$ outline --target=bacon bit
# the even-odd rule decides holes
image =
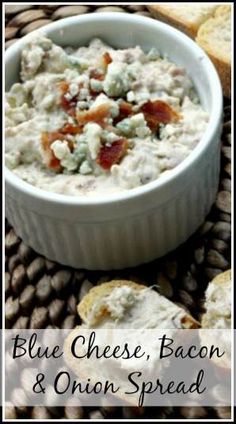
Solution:
[[[95,80],[103,81],[105,77],[106,76],[102,73],[98,71],[100,70],[94,69],[93,68],[90,72],[90,78],[97,79]]]
[[[56,157],[52,151],[51,150],[52,156],[49,161],[48,164],[48,168],[49,168],[57,172],[60,172],[62,169],[60,162],[61,161],[57,158]]]
[[[133,105],[125,101],[123,101],[119,106],[119,113],[118,117],[115,118],[113,122],[114,122],[114,126],[115,125],[122,120],[128,117],[133,114],[132,106]]]
[[[43,132],[41,136],[41,140],[44,150],[47,150],[55,140],[64,140],[65,138],[65,137],[62,133],[58,131],[53,131],[55,132]]]
[[[127,139],[123,138],[122,138],[115,141],[109,146],[104,146],[101,148],[97,158],[97,162],[103,169],[108,170],[110,169],[112,165],[119,163],[126,153],[126,152],[128,148],[128,143]]]
[[[97,97],[98,93],[90,88],[89,91],[90,96],[93,98]]]
[[[59,131],[64,134],[70,134],[74,135],[82,133],[83,129],[81,126],[73,126],[72,124],[68,123],[66,123]]]
[[[157,101],[149,101],[142,105],[140,109],[143,113],[149,127],[152,131],[157,131],[160,123],[167,124],[171,122],[175,122],[179,120],[181,116],[165,102],[160,100],[155,100]]]
[[[102,59],[103,61],[104,67],[106,70],[108,66],[112,61],[112,59],[109,53],[107,52],[106,51],[103,55]]]
[[[67,93],[69,89],[69,84],[65,81],[61,81],[59,84],[60,89],[62,93],[63,94]]]
[[[68,101],[64,94],[61,97],[61,106],[63,107],[64,111],[68,113],[68,115],[72,116],[73,118],[75,115],[75,110],[77,101],[73,99],[69,100]]]
[[[76,100],[70,99],[72,100],[67,100],[64,95],[62,95],[61,100],[61,105],[62,107],[65,111],[69,115],[73,117],[75,116],[76,110]]]
[[[68,93],[69,88],[69,84],[65,81],[61,81],[63,82],[60,82],[59,86],[62,93],[60,100],[61,105],[62,107],[68,114],[69,115],[73,117],[75,116],[75,112],[76,104],[77,103],[76,98],[73,98],[69,100],[65,97],[65,94]]]
[[[97,107],[89,110],[87,111],[82,111],[78,113],[77,114],[76,118],[79,124],[79,126],[82,126],[90,122],[94,122],[102,126],[104,125],[104,120],[108,117],[110,116],[109,107],[109,106],[104,104]]]
[[[61,101],[61,105],[62,107],[68,115],[74,117],[76,112],[75,113],[76,107],[76,101],[71,101],[73,100],[68,101],[64,96],[62,96]]]

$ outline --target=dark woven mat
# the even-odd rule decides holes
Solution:
[[[6,328],[72,328],[80,322],[76,312],[76,305],[92,286],[116,278],[126,278],[147,284],[158,284],[160,293],[185,308],[195,317],[199,319],[203,310],[204,293],[208,282],[219,273],[230,268],[231,248],[231,207],[230,203],[231,181],[231,111],[229,102],[225,100],[224,113],[224,126],[222,138],[221,173],[218,196],[206,220],[198,231],[183,245],[166,257],[144,266],[117,272],[92,272],[67,268],[40,256],[20,240],[6,221],[5,254],[6,267],[5,282],[6,304]],[[6,418],[34,418],[39,420],[45,418],[67,418],[73,419],[88,418],[92,419],[103,418],[137,418],[221,418],[230,419],[230,408],[205,408],[201,407],[163,408],[100,408],[64,407],[47,409],[43,407],[25,408],[8,407],[6,411]],[[84,6],[80,5],[66,6],[47,5],[43,6],[28,5],[6,5],[6,47],[25,34],[54,20],[69,16],[91,12],[100,12],[109,10],[143,14],[150,16],[145,7],[140,5],[120,6]],[[11,398],[16,399],[17,393],[13,392]]]

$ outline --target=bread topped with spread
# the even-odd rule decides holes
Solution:
[[[88,328],[133,328],[139,329],[143,328],[150,329],[184,329],[199,328],[199,323],[184,310],[149,287],[131,281],[121,280],[114,280],[95,287],[91,289],[78,305],[78,312],[84,323]]]
[[[231,366],[231,332],[226,330],[231,330],[231,270],[228,270],[216,276],[209,284],[206,290],[205,297],[205,312],[202,317],[201,324],[202,329],[200,332],[201,344],[206,346],[215,345],[225,354],[221,357],[214,356],[213,361],[216,365],[225,371],[230,372]]]
[[[207,329],[231,329],[231,270],[228,270],[222,273],[221,273],[214,278],[209,284],[206,291],[205,296],[205,307],[206,311],[203,315],[201,322],[202,328]]]
[[[114,364],[112,361],[112,367],[102,367],[98,370],[97,362],[91,359],[82,363],[71,354],[70,347],[77,336],[81,334],[87,334],[86,330],[98,330],[95,336],[99,338],[99,330],[105,330],[106,337],[112,342],[116,342],[113,334],[111,330],[124,330],[124,335],[126,341],[129,336],[129,342],[132,342],[132,329],[142,330],[155,329],[161,329],[173,331],[180,329],[196,329],[200,328],[200,324],[188,313],[183,309],[161,295],[151,287],[126,280],[114,280],[94,287],[85,295],[77,307],[78,313],[82,321],[82,325],[76,328],[71,332],[66,340],[65,345],[66,360],[69,367],[74,370],[75,374],[84,378],[90,377],[92,382],[97,375],[101,378],[114,375],[120,367],[113,369]],[[229,323],[228,319],[230,299],[229,280],[230,282],[230,273],[228,270],[224,275],[214,280],[209,286],[206,293],[206,314],[203,318],[202,323],[203,328],[208,328],[215,324],[215,328],[228,328]],[[227,371],[230,365],[230,353],[228,339],[223,337],[224,340],[219,340],[219,345],[226,350],[225,358],[217,360],[215,364]],[[208,332],[200,330],[201,344],[208,346],[211,341],[215,342],[215,337],[214,332]],[[224,297],[227,304],[226,308],[221,308]],[[219,315],[219,314],[225,315],[225,323]],[[155,370],[161,365],[154,362]],[[211,319],[207,318],[210,310]],[[104,339],[100,341],[103,346]],[[160,368],[160,373],[164,371]],[[213,317],[215,321],[212,323]]]
[[[117,365],[113,360],[111,364],[102,362],[100,367],[95,359],[90,357],[87,361],[78,360],[71,352],[71,347],[75,340],[82,334],[87,335],[96,332],[96,344],[102,349],[107,340],[110,345],[117,342],[122,345],[128,341],[129,346],[133,346],[136,342],[136,337],[138,329],[142,331],[142,337],[146,337],[145,345],[151,341],[149,333],[141,330],[153,330],[157,329],[168,331],[172,333],[179,329],[190,329],[199,328],[200,324],[184,310],[156,292],[152,287],[148,287],[131,281],[123,280],[114,280],[94,287],[87,293],[78,305],[78,312],[83,322],[81,326],[77,326],[68,336],[65,341],[64,348],[65,357],[67,364],[75,373],[78,377],[86,379],[89,375],[90,380],[95,381],[99,376],[99,381],[103,381],[104,378],[113,378],[115,374],[117,380],[122,383],[122,387],[126,387],[127,383],[119,369],[131,372],[129,367],[133,364],[124,360]],[[154,360],[147,364],[145,358],[140,366],[145,368],[146,371],[158,368],[160,373],[166,368],[159,361],[159,364]],[[76,350],[81,358],[85,354],[83,350],[84,346],[79,346]],[[132,399],[123,398],[123,394],[119,394],[115,395],[132,404]],[[118,333],[113,333],[114,329]]]

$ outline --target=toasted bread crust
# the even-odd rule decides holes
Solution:
[[[215,66],[218,72],[220,80],[222,85],[224,96],[230,98],[231,94],[231,65],[227,63],[222,62],[222,60],[213,55],[209,53],[208,54]]]
[[[204,24],[200,26],[196,39],[197,43],[204,49],[209,56],[216,67],[222,84],[224,94],[226,97],[230,97],[231,89],[231,71],[230,48],[230,42],[227,49],[223,49],[222,45],[218,44],[215,40],[213,35],[215,30],[219,31],[219,40],[222,29],[230,25],[230,13],[231,9],[230,6],[222,6],[217,9],[214,17],[207,20]]]
[[[189,23],[183,20],[178,17],[167,14],[167,10],[163,9],[161,5],[156,5],[150,6],[148,5],[147,7],[154,17],[159,20],[171,25],[187,34],[188,35],[192,38],[193,38],[197,35],[198,26]]]
[[[231,281],[231,269],[227,270],[217,275],[212,281],[212,283],[218,284],[222,285],[223,284],[229,283],[227,282]]]
[[[217,16],[221,16],[225,14],[230,14],[231,12],[231,6],[229,5],[223,5],[218,7],[217,8],[215,14],[216,18]]]
[[[160,5],[147,5],[149,10],[155,18],[169,24],[182,31],[188,35],[192,38],[195,38],[200,25],[212,15],[214,11],[214,9],[209,10],[209,13],[204,13],[202,17],[196,18],[196,20],[190,19],[192,20],[187,20],[184,16],[182,17],[178,14],[175,13],[175,9],[170,5],[164,5],[158,4]]]

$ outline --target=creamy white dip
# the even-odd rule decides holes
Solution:
[[[201,105],[192,83],[185,70],[179,67],[153,49],[146,53],[139,47],[117,50],[107,45],[99,39],[93,39],[88,46],[76,49],[68,48],[63,49],[42,36],[33,37],[24,47],[21,56],[20,82],[14,84],[6,95],[6,164],[17,176],[35,186],[45,190],[70,195],[96,195],[127,190],[140,186],[158,178],[175,167],[186,158],[199,142],[207,126],[208,114]]]

